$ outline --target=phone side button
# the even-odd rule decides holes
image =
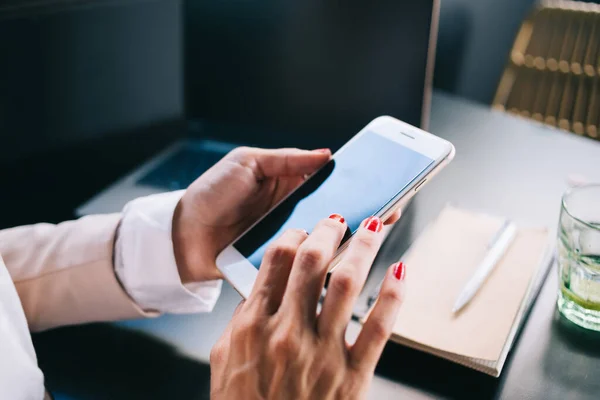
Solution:
[[[425,178],[420,182],[418,183],[414,190],[415,192],[419,192],[418,191],[423,184],[427,181],[427,178]]]

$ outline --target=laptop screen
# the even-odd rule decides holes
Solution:
[[[341,2],[317,0],[185,0],[184,5],[184,58],[185,72],[184,87],[187,118],[209,127],[226,126],[230,129],[205,129],[203,134],[234,142],[268,146],[330,147],[337,149],[372,119],[381,115],[390,115],[422,128],[429,99],[428,86],[433,60],[428,64],[430,34],[437,23],[437,0],[384,0],[376,1],[352,0]]]

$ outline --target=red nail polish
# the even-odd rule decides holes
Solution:
[[[379,217],[368,217],[363,223],[363,227],[364,227],[369,230],[375,232],[379,232],[382,230],[383,224]]]
[[[341,223],[345,223],[345,220],[341,215],[337,214],[333,214],[328,217],[331,219],[333,219],[339,221]]]
[[[321,153],[330,153],[330,149],[326,148],[321,148],[323,149],[319,149],[313,150],[313,151]]]
[[[394,264],[393,273],[396,279],[401,281],[404,280],[405,274],[405,265],[401,262],[397,262],[399,263]]]

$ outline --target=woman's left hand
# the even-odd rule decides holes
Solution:
[[[331,158],[331,152],[327,149],[309,151],[290,148],[274,150],[244,147],[239,147],[232,151],[190,185],[176,208],[173,219],[172,236],[176,260],[183,283],[223,278],[216,266],[215,260],[218,254],[238,236],[260,217],[303,182],[305,176],[313,173]],[[397,215],[385,222],[390,223],[396,221]]]

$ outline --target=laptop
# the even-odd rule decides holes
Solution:
[[[175,143],[76,209],[78,215],[117,212],[129,201],[137,197],[184,188],[237,145],[268,147],[330,148],[335,151],[372,119],[381,115],[390,115],[427,130],[429,113],[439,6],[439,0],[414,1],[402,0],[327,2],[319,0],[242,1],[226,0],[191,0],[182,2],[183,28],[185,116],[187,123],[186,139]]]

